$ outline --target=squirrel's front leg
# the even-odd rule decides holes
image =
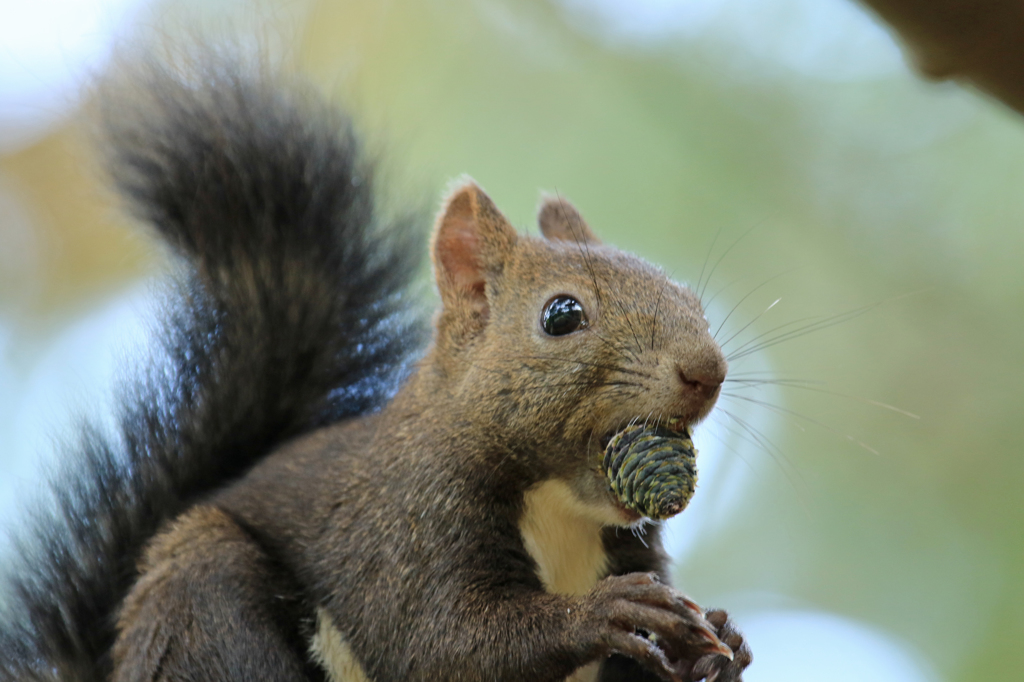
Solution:
[[[516,594],[484,595],[469,589],[464,593],[449,625],[436,622],[412,635],[410,658],[423,663],[402,673],[395,671],[381,675],[370,673],[374,679],[432,680],[561,682],[581,666],[618,654],[634,659],[662,680],[689,681],[694,664],[711,655],[725,660],[730,651],[715,635],[713,625],[704,619],[701,608],[647,572],[604,578],[588,593],[574,598],[537,591],[520,591]]]
[[[703,611],[704,619],[711,625],[719,639],[732,650],[733,656],[731,660],[727,656],[714,652],[692,659],[686,663],[677,660],[675,669],[684,668],[684,680],[707,680],[717,682],[739,682],[743,671],[752,661],[751,650],[724,610],[713,609]],[[643,572],[655,572],[662,582],[669,583],[669,559],[662,547],[659,525],[649,526],[644,537],[622,532],[617,528],[606,528],[603,538],[611,575],[624,575]],[[653,682],[658,679],[654,674],[642,668],[636,660],[613,654],[601,667],[600,682]]]
[[[697,680],[724,672],[734,658],[734,653],[716,634],[718,625],[705,619],[703,609],[677,591],[661,582],[655,573],[631,573],[606,578],[584,597],[578,635],[580,643],[593,642],[599,659],[616,653],[633,659],[649,671],[666,680]],[[738,680],[745,663],[738,661],[734,675],[717,679]],[[737,643],[738,649],[742,644],[741,638]]]

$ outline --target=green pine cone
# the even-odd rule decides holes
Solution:
[[[695,490],[697,476],[696,461],[697,452],[693,445],[688,428],[679,433],[663,426],[632,425],[613,435],[606,449],[602,468],[610,483],[613,491],[624,506],[646,517],[657,520],[670,518],[685,509]]]

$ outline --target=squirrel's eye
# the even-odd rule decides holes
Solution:
[[[554,336],[560,336],[574,332],[587,326],[587,318],[580,302],[569,296],[562,295],[554,297],[543,310],[542,327],[547,334]]]

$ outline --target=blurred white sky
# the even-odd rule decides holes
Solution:
[[[119,32],[146,0],[0,0],[0,146],[1,154],[30,143],[66,114],[75,105],[83,82],[103,64]]]

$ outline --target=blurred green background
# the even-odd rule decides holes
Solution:
[[[99,173],[89,143],[83,75],[101,70],[108,46],[141,30],[171,40],[196,32],[257,43],[350,108],[386,164],[392,197],[431,198],[456,174],[474,175],[517,226],[531,231],[539,190],[556,190],[573,200],[603,239],[655,261],[689,284],[711,267],[709,319],[723,341],[752,321],[725,349],[838,316],[838,324],[779,343],[733,363],[734,377],[782,379],[783,384],[735,385],[697,439],[706,460],[696,503],[673,526],[669,544],[678,557],[678,586],[699,600],[734,610],[755,648],[749,680],[1011,680],[1024,668],[1024,433],[1020,430],[1024,337],[1024,120],[977,94],[915,79],[886,31],[849,0],[558,0],[220,1],[108,2],[89,20],[61,15],[62,4],[36,12],[3,0],[6,28],[0,29],[0,361],[0,518],[9,526],[38,484],[40,463],[75,410],[95,411],[122,361],[145,335],[146,281],[161,269],[160,253],[121,216]],[[87,51],[44,51],[62,37]]]

